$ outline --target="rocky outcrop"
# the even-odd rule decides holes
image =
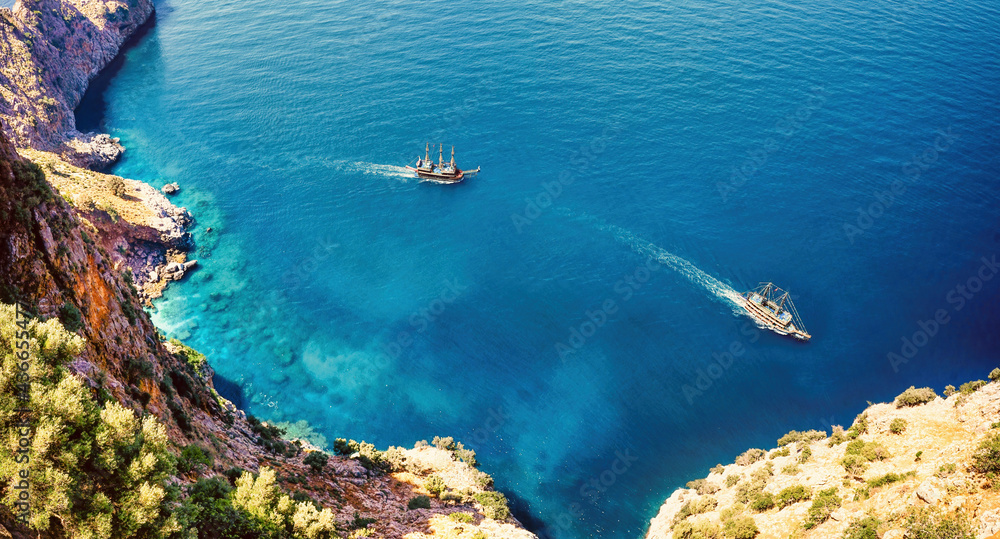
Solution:
[[[117,55],[120,47],[154,13],[152,0],[19,0],[13,9],[0,9],[0,125],[17,147],[42,149],[55,152],[74,164],[86,167],[105,167],[119,157],[124,148],[107,134],[77,132],[73,111],[80,101],[91,79]]]
[[[147,184],[70,165],[52,153],[23,148],[19,153],[38,165],[49,183],[80,217],[86,229],[91,231],[90,237],[98,242],[107,252],[113,266],[120,270],[130,270],[131,278],[145,304],[160,296],[168,283],[182,278],[185,272],[195,265],[195,261],[187,261],[185,253],[193,248],[193,241],[187,229],[194,220],[185,208],[175,206],[159,191]]]
[[[833,436],[790,436],[782,440],[788,444],[770,451],[752,450],[736,459],[740,463],[715,467],[707,477],[689,483],[689,487],[674,491],[651,522],[646,539],[674,538],[687,524],[724,529],[724,522],[741,516],[752,518],[761,537],[841,538],[850,524],[872,515],[880,522],[876,527],[882,538],[905,536],[906,518],[923,508],[943,518],[965,518],[976,538],[989,537],[1000,531],[1000,483],[972,469],[973,456],[984,440],[1000,434],[1000,384],[994,382],[975,390],[975,384],[962,393],[910,407],[879,403],[868,407],[849,432],[835,429]],[[838,503],[827,506],[828,518],[815,518],[817,501],[821,492],[833,488]],[[789,497],[782,508],[781,493],[801,486],[807,497]]]

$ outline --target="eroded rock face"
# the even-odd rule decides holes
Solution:
[[[76,130],[74,113],[91,79],[117,55],[120,47],[154,13],[152,0],[19,0],[12,10],[0,8],[0,122],[4,131],[17,147],[43,149],[56,152],[72,163],[90,168],[104,167],[116,160],[124,149],[118,142],[107,135],[92,133],[83,134]]]
[[[999,431],[994,427],[1000,420],[1000,383],[993,382],[968,395],[957,394],[916,406],[897,408],[892,404],[873,404],[863,413],[866,425],[853,443],[876,444],[882,448],[877,457],[865,462],[862,468],[849,473],[843,464],[852,439],[835,440],[831,437],[800,443],[796,442],[769,451],[762,460],[746,465],[731,464],[716,468],[704,481],[719,486],[718,490],[699,494],[695,489],[678,489],[663,503],[657,516],[651,522],[646,539],[666,539],[675,537],[675,522],[722,524],[723,511],[738,506],[740,491],[756,478],[764,480],[763,493],[777,496],[786,488],[802,486],[814,497],[818,492],[835,488],[842,503],[830,512],[829,518],[808,529],[803,528],[813,500],[795,501],[784,507],[774,507],[758,512],[749,507],[742,508],[743,514],[753,519],[762,537],[841,538],[850,523],[871,514],[883,520],[883,538],[903,538],[904,516],[911,510],[928,509],[942,515],[953,515],[960,511],[968,518],[975,536],[983,539],[1000,531],[1000,492],[988,487],[989,480],[969,467],[981,442]],[[691,507],[706,507],[707,511],[691,515]],[[710,497],[714,503],[704,503]]]

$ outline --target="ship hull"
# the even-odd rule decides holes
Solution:
[[[774,316],[770,310],[762,307],[747,297],[744,297],[743,306],[750,316],[767,329],[784,336],[790,336],[801,341],[808,341],[812,336],[800,330],[792,323],[784,323]]]
[[[458,183],[464,180],[466,172],[460,169],[456,169],[455,173],[447,174],[419,169],[411,166],[406,166],[405,168],[415,173],[416,176],[422,179],[438,183]]]

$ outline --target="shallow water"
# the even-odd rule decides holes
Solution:
[[[473,447],[528,525],[557,537],[638,537],[670,491],[752,446],[771,446],[786,430],[848,425],[868,401],[889,399],[910,385],[944,386],[982,377],[997,364],[998,278],[958,302],[947,298],[1000,249],[997,176],[1000,13],[988,2],[904,6],[885,2],[681,2],[562,2],[539,7],[496,2],[360,3],[293,0],[285,3],[171,0],[157,4],[156,23],[87,97],[78,114],[82,129],[107,128],[129,148],[115,172],[160,186],[176,180],[182,189],[176,200],[196,214],[199,270],[168,290],[153,318],[160,327],[208,354],[228,393],[264,419],[306,420],[327,438],[362,438],[383,447],[449,434]],[[731,296],[768,279],[791,291],[813,340],[806,345],[759,330],[734,305]],[[422,152],[425,141],[455,144],[460,165],[483,172],[457,187],[419,183],[400,169]],[[941,308],[950,318],[907,362],[891,366],[889,359]]]

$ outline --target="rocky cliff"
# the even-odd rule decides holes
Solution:
[[[195,262],[184,259],[192,241],[185,228],[193,218],[146,184],[81,168],[109,164],[122,149],[108,137],[76,133],[72,113],[91,79],[153,11],[149,0],[30,0],[0,11],[0,224],[0,313],[10,317],[12,303],[23,305],[32,321],[30,336],[31,350],[40,352],[57,339],[70,343],[53,352],[68,362],[41,373],[31,395],[68,414],[54,431],[34,431],[32,449],[49,468],[35,477],[37,502],[52,510],[52,516],[27,526],[12,513],[12,481],[0,480],[0,537],[213,537],[220,525],[237,537],[377,537],[532,538],[509,514],[504,497],[492,490],[492,479],[476,469],[474,455],[449,439],[382,452],[367,444],[339,440],[331,455],[303,440],[285,440],[281,429],[247,416],[215,392],[209,359],[178,342],[165,342],[143,309],[166,282],[180,277]],[[9,465],[18,446],[12,396],[0,393],[0,424],[5,442],[0,447],[0,477],[13,478]],[[0,384],[13,384],[16,331],[0,330]],[[115,459],[121,459],[130,477],[143,479],[138,499],[127,489],[104,493],[114,481]],[[171,456],[153,467],[155,447],[143,453],[162,427]],[[115,442],[110,432],[134,432],[136,443]]]
[[[73,163],[83,166],[104,166],[114,161],[124,151],[120,144],[104,134],[78,132],[75,127],[74,109],[79,103],[91,79],[116,56],[120,47],[153,13],[152,0],[91,1],[87,0],[19,0],[12,10],[0,8],[0,122],[16,146],[54,151]]]
[[[778,448],[769,450],[752,449],[739,456],[734,464],[716,466],[707,477],[688,483],[688,488],[676,490],[664,503],[646,535],[648,539],[692,537],[859,538],[888,539],[946,537],[952,538],[991,537],[1000,529],[1000,383],[979,381],[947,389],[948,398],[940,398],[930,389],[908,389],[894,403],[870,405],[848,431],[835,427],[831,436],[819,431],[792,432],[780,439]],[[990,377],[1000,378],[1000,369]]]

